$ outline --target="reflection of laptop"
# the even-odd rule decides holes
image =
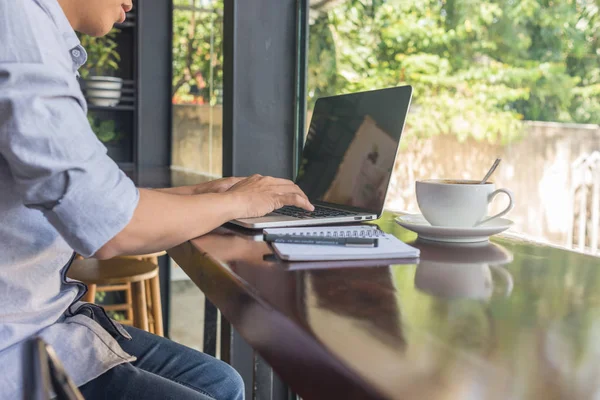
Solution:
[[[306,194],[316,209],[312,213],[295,207],[284,207],[263,217],[232,220],[231,223],[254,229],[273,227],[298,226],[344,223],[377,219],[381,216],[401,136],[410,104],[412,92],[412,86],[398,87],[323,98],[317,100],[311,122],[296,183]]]

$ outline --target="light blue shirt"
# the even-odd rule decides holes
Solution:
[[[0,0],[0,399],[16,399],[21,397],[22,380],[21,357],[24,340],[37,333],[53,346],[66,369],[77,385],[82,385],[115,366],[134,359],[121,349],[114,337],[124,332],[121,327],[111,322],[100,308],[77,302],[85,291],[85,286],[67,279],[64,274],[74,251],[89,257],[125,227],[131,218],[138,202],[139,194],[132,181],[126,177],[106,154],[106,149],[91,130],[86,118],[87,107],[75,75],[87,56],[56,0]]]

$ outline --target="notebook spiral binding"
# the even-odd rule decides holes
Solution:
[[[374,229],[370,230],[358,230],[334,231],[323,231],[319,232],[315,231],[311,232],[295,232],[287,235],[294,236],[308,236],[335,237],[333,238],[340,237],[381,237],[385,235],[385,233],[378,229]]]

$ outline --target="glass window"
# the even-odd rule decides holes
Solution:
[[[173,52],[172,101],[173,113],[171,177],[173,186],[194,184],[222,177],[222,126],[223,46],[223,0],[173,0]],[[171,318],[170,335],[173,339],[190,347],[201,350],[203,346],[204,304],[204,295],[173,262],[171,270]]]
[[[507,216],[515,222],[514,231],[540,240],[589,250],[598,239],[600,204],[600,128],[600,14],[597,3],[591,0],[525,1],[447,0],[311,0],[308,82],[308,119],[316,99],[322,96],[408,84],[414,87],[413,101],[402,140],[387,201],[387,209],[418,212],[413,185],[417,179],[432,178],[481,179],[496,157],[503,159],[494,176],[495,186],[511,188],[516,197],[516,208]],[[490,212],[504,208],[503,201],[497,200]]]
[[[173,75],[172,79],[173,91],[172,97],[173,117],[172,146],[172,167],[174,184],[197,183],[201,181],[222,177],[222,136],[223,38],[223,0],[173,0]]]

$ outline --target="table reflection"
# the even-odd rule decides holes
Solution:
[[[372,333],[376,334],[378,339],[383,341],[400,349],[405,347],[405,342],[400,323],[401,318],[396,298],[396,292],[389,266],[384,267],[363,267],[342,269],[324,269],[305,272],[305,279],[310,290],[310,297],[314,300],[307,305],[316,309],[325,310],[336,315],[353,321],[352,323]],[[343,281],[339,278],[343,273]]]
[[[512,275],[500,265],[510,263],[513,258],[512,254],[505,248],[497,244],[487,242],[474,244],[447,244],[418,241],[411,244],[421,250],[421,257],[415,275],[415,287],[431,295],[447,298],[467,298],[485,300],[489,300],[494,294],[506,297],[510,295],[514,287]],[[492,271],[494,271],[497,279],[493,277]]]
[[[309,336],[329,354],[391,399],[415,398],[432,399],[465,398],[504,399],[508,398],[587,399],[600,395],[600,349],[596,339],[600,333],[600,268],[596,258],[512,239],[494,238],[493,242],[473,246],[440,244],[404,238],[421,250],[420,262],[406,265],[377,261],[369,263],[313,263],[302,267],[273,259],[269,246],[252,236],[240,237],[219,231],[193,241],[195,248],[223,264],[211,266],[220,273],[196,279],[218,299],[224,284],[233,280],[237,288],[253,298],[259,298],[275,310],[268,315],[286,316],[290,323],[269,325],[251,308],[238,306],[235,311],[244,315],[237,324],[253,334],[258,326],[264,334],[251,336],[252,343],[289,356],[288,362],[314,350],[283,329],[296,329]],[[207,270],[207,265],[188,269],[188,273]]]
[[[600,270],[593,267],[597,261],[554,249],[543,249],[547,254],[531,254],[543,250],[528,245],[487,243],[476,246],[452,245],[415,241],[410,244],[421,249],[421,258],[418,264],[303,271],[307,321],[315,336],[331,350],[392,398],[480,398],[493,399],[518,398],[593,398],[600,390],[596,377],[600,371],[600,349],[593,340],[600,331],[600,290]]]

